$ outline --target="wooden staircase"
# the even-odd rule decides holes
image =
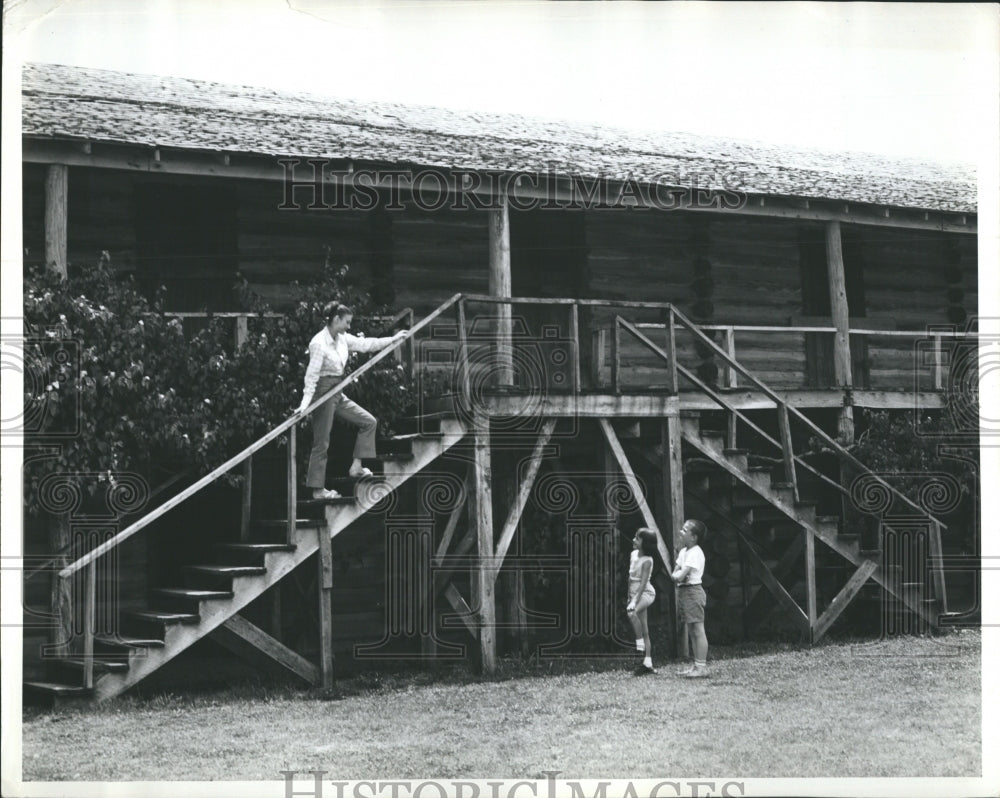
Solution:
[[[212,562],[193,562],[183,567],[183,584],[154,590],[149,594],[148,609],[128,612],[121,617],[118,637],[95,637],[93,688],[80,687],[83,657],[66,657],[48,663],[51,681],[28,681],[24,683],[25,700],[48,702],[70,698],[108,699],[123,693],[192,645],[224,625],[238,625],[238,613],[319,550],[322,537],[333,538],[461,440],[467,431],[459,419],[445,418],[438,421],[439,431],[402,435],[379,442],[393,451],[376,459],[377,476],[361,480],[340,480],[338,489],[345,493],[344,498],[327,501],[304,500],[297,503],[303,515],[313,514],[319,517],[297,518],[289,541],[270,543],[221,543],[214,545]],[[287,519],[256,520],[255,527],[286,529]],[[304,660],[296,664],[302,671],[316,668]],[[346,495],[349,485],[354,495]]]
[[[898,569],[884,562],[882,548],[863,549],[858,533],[846,531],[839,515],[818,515],[816,500],[795,499],[795,490],[789,482],[774,480],[774,467],[767,465],[751,465],[749,450],[726,448],[727,432],[702,428],[701,416],[696,412],[684,412],[681,421],[682,440],[694,455],[708,461],[732,479],[734,483],[751,491],[775,511],[770,515],[811,535],[855,569],[845,586],[820,616],[802,609],[779,582],[779,578],[801,551],[801,545],[786,550],[785,562],[777,562],[773,570],[747,545],[746,549],[752,568],[762,585],[761,590],[769,590],[791,615],[807,639],[815,640],[824,634],[843,609],[870,579],[882,588],[888,596],[930,624],[935,624],[943,604],[934,593],[934,580],[926,579],[917,583],[905,582]],[[754,518],[754,503],[744,502],[748,522]]]

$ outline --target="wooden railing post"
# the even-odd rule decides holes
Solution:
[[[288,431],[287,460],[287,504],[286,543],[293,543],[296,528],[297,512],[297,461],[296,450],[297,438],[296,433],[298,424],[293,424]]]
[[[674,309],[672,304],[669,309],[666,333],[667,338],[666,343],[669,359],[669,363],[671,383],[671,392],[676,395],[678,392],[678,375],[676,351],[676,333],[674,323]]]
[[[573,395],[579,393],[581,386],[580,343],[579,324],[579,314],[578,305],[575,301],[570,307],[570,335],[572,342],[571,382]]]
[[[45,187],[44,231],[45,241],[45,257],[46,267],[65,279],[67,275],[67,216],[68,194],[68,167],[63,164],[50,164],[47,169]]]
[[[932,520],[930,534],[931,574],[936,599],[940,601],[939,611],[943,614],[948,613],[948,609],[944,571],[943,552],[941,533],[941,524]]]
[[[459,345],[458,361],[460,385],[459,386],[462,405],[468,408],[471,400],[471,388],[469,371],[468,350],[466,327],[465,298],[459,300],[457,310],[458,337]]]
[[[247,340],[248,334],[248,317],[245,313],[235,316],[235,336],[234,340],[235,350],[237,353]]]
[[[727,419],[727,447],[733,449],[737,447],[737,417],[735,413],[729,413]],[[734,363],[736,354],[735,337],[735,331],[732,325],[724,330],[726,350]],[[726,363],[726,386],[731,389],[738,387],[738,374],[731,361]]]
[[[91,561],[86,567],[84,576],[83,617],[84,626],[83,633],[83,686],[87,689],[93,689],[94,646],[96,589],[96,561]]]
[[[934,334],[934,384],[935,390],[941,391],[944,386],[942,352],[942,336],[939,334]]]
[[[794,501],[799,501],[799,496],[792,444],[792,440],[788,414],[788,406],[782,402],[778,407],[780,436],[786,481],[791,483]]]
[[[619,317],[616,315],[611,345],[611,386],[613,391],[616,395],[621,393],[620,376],[620,328]]]
[[[240,541],[245,542],[249,539],[250,519],[251,519],[252,481],[253,476],[252,455],[244,461],[243,466],[241,497]]]

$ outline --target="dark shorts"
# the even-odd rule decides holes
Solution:
[[[705,591],[700,585],[681,585],[678,589],[678,608],[681,622],[688,623],[704,622],[705,615],[706,597]]]

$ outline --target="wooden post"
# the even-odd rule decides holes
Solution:
[[[829,221],[826,226],[826,244],[828,277],[832,319],[836,331],[834,341],[834,367],[836,384],[843,389],[852,388],[852,365],[849,332],[849,310],[846,291],[846,282],[843,258],[840,221]],[[840,412],[838,422],[838,433],[841,443],[852,443],[854,438],[853,409],[846,405]]]
[[[778,411],[779,428],[786,481],[791,482],[794,501],[798,501],[799,497],[791,433],[788,415],[788,407],[784,404],[779,404]]]
[[[817,622],[817,604],[815,558],[815,535],[811,529],[804,527],[803,532],[805,539],[805,567],[807,602],[807,616],[809,624],[808,642],[812,643],[812,636]]]
[[[71,523],[68,513],[53,513],[48,520],[48,540],[49,550],[53,555],[53,569],[50,590],[50,602],[51,624],[47,653],[56,656],[63,656],[69,653],[70,644],[73,639],[74,619],[74,611],[72,593],[72,576],[61,578],[57,573],[69,564],[68,556],[71,550]]]
[[[611,342],[611,384],[612,390],[616,395],[621,393],[620,378],[620,326],[617,315],[614,322],[614,327]]]
[[[489,292],[492,297],[511,297],[510,233],[509,226],[509,209],[504,195],[500,199],[500,208],[489,211]],[[496,337],[496,360],[498,385],[513,385],[513,369],[511,304],[499,304]]]
[[[235,336],[234,340],[235,350],[237,353],[245,343],[248,336],[248,317],[244,313],[235,317]]]
[[[579,393],[581,386],[580,340],[579,327],[579,311],[577,303],[574,302],[570,307],[570,334],[572,342],[573,351],[572,372],[571,376],[572,382],[572,390],[574,394]]]
[[[942,390],[944,385],[943,372],[942,349],[942,336],[939,334],[934,334],[934,384],[935,390]]]
[[[457,307],[457,317],[459,348],[458,360],[461,399],[461,403],[466,408],[470,407],[471,397],[471,383],[469,371],[468,346],[466,329],[465,298],[459,300]]]
[[[318,584],[320,648],[319,655],[320,663],[321,685],[326,691],[333,688],[332,614],[331,597],[333,582],[332,546],[329,527],[322,525],[317,531],[319,538],[319,549],[317,557],[318,567]]]
[[[944,570],[941,534],[941,524],[931,521],[929,547],[931,555],[931,575],[934,587],[935,598],[939,601],[939,609],[941,613],[948,613],[948,608]],[[934,625],[938,626],[935,619]]]
[[[64,279],[67,277],[67,216],[68,194],[68,166],[61,164],[50,164],[47,169],[45,187],[44,233],[45,237],[45,260],[47,268],[51,269]]]
[[[245,543],[249,538],[250,523],[251,515],[252,483],[253,474],[252,455],[243,462],[243,478],[241,494],[241,508],[240,541]]]
[[[680,547],[680,530],[684,521],[683,476],[683,467],[681,443],[681,421],[679,416],[668,416],[661,424],[662,466],[663,492],[667,500],[663,512],[670,531],[671,547],[671,560],[665,565],[672,570],[676,553]],[[687,635],[683,633],[685,628],[677,614],[677,587],[670,594],[672,605],[669,615],[675,625],[671,637],[671,654],[675,656],[686,657],[689,649]]]
[[[728,448],[737,448],[737,417],[735,413],[730,412],[727,417],[727,433],[726,444]],[[731,325],[725,329],[725,345],[727,353],[731,359],[735,360],[736,349],[735,344],[735,331]],[[738,372],[731,363],[727,363],[726,372],[726,386],[731,389],[738,388]]]
[[[492,673],[496,670],[495,607],[494,537],[493,532],[492,477],[488,418],[480,416],[475,419],[473,437],[473,488],[469,495],[470,523],[474,526],[478,547],[478,560],[476,573],[473,579],[475,590],[474,603],[478,604],[481,666],[484,673]]]
[[[674,309],[672,304],[669,309],[666,334],[667,336],[667,352],[670,358],[671,382],[671,393],[676,395],[678,392],[678,376],[676,352],[676,333],[674,323]]]
[[[297,424],[293,424],[288,431],[287,474],[287,506],[286,543],[292,543],[294,539],[298,512],[297,503],[297,464],[296,460]]]
[[[93,689],[94,647],[96,588],[96,580],[95,576],[96,566],[95,560],[87,564],[85,572],[84,602],[83,611],[84,618],[83,665],[83,686],[88,689]]]
[[[603,369],[606,362],[605,351],[607,344],[608,331],[604,328],[593,331],[593,347],[594,351],[593,358],[592,384],[596,388],[603,385],[602,376]]]

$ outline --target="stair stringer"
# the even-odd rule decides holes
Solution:
[[[838,534],[826,525],[817,523],[809,517],[814,515],[814,509],[807,513],[796,508],[793,503],[787,501],[771,486],[769,476],[759,478],[743,469],[723,452],[723,444],[702,436],[696,422],[687,422],[682,424],[682,439],[759,495],[787,516],[790,520],[811,531],[827,546],[856,566],[872,559],[860,555],[852,545],[840,540]],[[925,620],[932,624],[938,622],[927,610],[914,601],[888,579],[878,569],[869,577]]]
[[[367,492],[356,504],[328,507],[325,521],[317,519],[315,526],[297,527],[290,542],[296,546],[293,552],[267,552],[264,556],[265,575],[233,578],[232,599],[201,601],[199,605],[199,623],[190,625],[174,624],[165,627],[163,647],[132,650],[129,654],[127,673],[106,673],[95,679],[93,697],[99,701],[115,697],[139,682],[221,625],[286,576],[319,549],[319,530],[325,526],[332,539],[386,496],[384,491]],[[394,491],[462,440],[468,430],[459,420],[442,419],[440,437],[414,442],[414,457],[380,478],[380,482]]]

